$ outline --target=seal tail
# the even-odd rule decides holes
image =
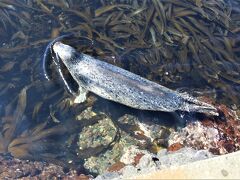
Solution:
[[[217,110],[213,105],[203,102],[192,97],[187,94],[181,94],[181,96],[183,99],[183,103],[180,109],[180,110],[184,111],[193,112],[197,112],[202,113],[213,116],[218,116],[219,114]]]

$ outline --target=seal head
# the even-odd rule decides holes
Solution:
[[[71,67],[76,65],[79,61],[79,59],[77,60],[78,56],[79,58],[79,53],[77,53],[77,51],[75,49],[68,45],[64,44],[60,42],[55,42],[53,46],[53,50],[57,57],[61,59],[62,61],[66,66],[67,67]]]

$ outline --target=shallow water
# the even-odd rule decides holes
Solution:
[[[80,51],[133,72],[167,87],[183,92],[187,92],[197,97],[205,97],[209,101],[226,105],[239,113],[240,101],[239,93],[240,89],[240,21],[239,17],[240,9],[240,1],[236,0],[230,1],[226,0],[205,2],[190,0],[185,0],[178,3],[170,0],[154,1],[117,1],[92,1],[82,0],[74,1],[68,0],[54,1],[9,1],[1,0],[0,5],[0,113],[1,120],[0,125],[1,130],[0,139],[0,153],[10,152],[14,156],[18,158],[49,161],[63,165],[70,161],[67,166],[74,167],[82,166],[85,160],[85,167],[96,167],[90,163],[100,161],[104,152],[111,164],[121,153],[113,150],[132,144],[156,152],[156,148],[148,137],[133,132],[137,131],[141,132],[134,119],[147,124],[155,129],[158,134],[164,129],[162,137],[158,135],[152,135],[163,140],[178,124],[175,114],[139,111],[103,99],[91,93],[86,103],[81,104],[72,104],[73,97],[67,92],[54,64],[50,64],[51,78],[50,82],[43,76],[42,59],[43,53],[48,43],[57,36],[71,32],[80,38],[76,41],[69,43]],[[183,121],[195,120],[195,115],[183,113]],[[98,173],[102,171],[96,168],[92,173]],[[138,140],[145,140],[142,145]],[[104,121],[96,123],[99,119]]]

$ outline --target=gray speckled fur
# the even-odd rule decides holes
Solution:
[[[200,101],[185,94],[181,94],[175,91],[169,89],[156,83],[143,78],[135,74],[123,69],[105,62],[96,59],[86,54],[78,53],[70,46],[57,42],[53,47],[55,53],[59,56],[66,66],[73,77],[80,86],[88,91],[92,92],[106,99],[114,101],[134,108],[143,110],[164,111],[170,112],[178,110],[187,111],[194,111],[217,115],[216,109],[211,105]]]

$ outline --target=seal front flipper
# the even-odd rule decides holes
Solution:
[[[87,98],[88,91],[83,87],[79,86],[78,94],[77,95],[74,100],[74,103],[83,103]]]

